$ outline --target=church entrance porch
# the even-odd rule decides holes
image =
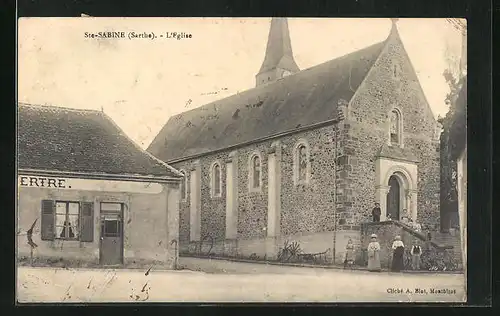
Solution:
[[[379,157],[376,162],[376,181],[375,185],[376,191],[375,202],[380,203],[381,213],[381,222],[389,219],[396,220],[401,220],[404,215],[416,221],[417,219],[417,165],[413,162],[407,162],[383,157]]]

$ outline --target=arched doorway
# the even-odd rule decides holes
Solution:
[[[389,191],[387,195],[387,199],[386,216],[390,216],[391,219],[396,220],[400,219],[401,189],[399,181],[396,176],[392,175],[389,179],[388,183]]]

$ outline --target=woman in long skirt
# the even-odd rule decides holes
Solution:
[[[396,236],[392,246],[393,252],[393,257],[392,262],[391,271],[396,272],[400,272],[404,267],[403,259],[404,253],[404,245],[402,241],[400,236]]]
[[[351,268],[354,262],[354,246],[351,238],[350,237],[346,246],[346,253],[344,263],[344,268],[350,267]]]
[[[368,251],[368,270],[373,272],[377,272],[381,271],[380,258],[380,245],[378,241],[377,240],[377,235],[372,233],[371,238],[371,242],[369,243],[367,251]]]

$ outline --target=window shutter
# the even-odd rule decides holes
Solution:
[[[55,224],[54,226],[55,218],[55,202],[52,200],[42,200],[41,221],[41,240],[47,240],[49,241],[54,240],[55,234]]]
[[[80,237],[80,241],[85,242],[93,242],[94,232],[94,202],[81,202],[81,220]]]

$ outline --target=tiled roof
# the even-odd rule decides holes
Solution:
[[[394,159],[403,160],[411,162],[419,162],[419,159],[409,150],[405,148],[401,148],[397,146],[390,146],[386,144],[384,144],[380,149],[378,153],[377,157],[391,158]]]
[[[385,41],[366,48],[291,75],[277,81],[260,86],[172,117],[149,146],[148,151],[160,159],[167,161],[217,150],[280,133],[322,122],[336,118],[338,102],[342,99],[346,101],[350,100],[383,49]]]
[[[18,169],[34,169],[54,171],[94,173],[101,173],[117,175],[135,175],[165,177],[179,177],[179,172],[147,153],[126,136],[120,128],[103,112],[92,110],[81,110],[50,106],[29,105],[20,103],[18,109]]]

